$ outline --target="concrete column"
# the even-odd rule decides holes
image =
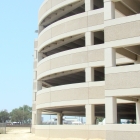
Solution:
[[[37,59],[37,52],[38,51],[34,50],[34,59]]]
[[[137,56],[137,61],[135,61],[135,64],[140,64],[140,56]]]
[[[95,124],[95,106],[93,105],[87,105],[85,106],[86,110],[86,124],[89,125]]]
[[[37,124],[35,123],[36,119],[36,114],[34,113],[32,113],[32,125],[33,125]]]
[[[36,113],[36,125],[41,125],[42,121],[42,111],[41,110],[37,110]]]
[[[85,0],[85,11],[90,11],[94,9],[94,1],[92,0]]]
[[[86,78],[86,82],[90,82],[94,81],[94,68],[90,67],[86,68],[85,67]]]
[[[37,81],[37,91],[42,90],[42,81]]]
[[[116,52],[115,48],[106,48],[105,51],[105,67],[111,67],[116,66]]]
[[[32,100],[35,101],[36,101],[36,92],[33,92],[33,96]]]
[[[120,124],[120,115],[117,115],[117,123]]]
[[[136,123],[139,124],[140,124],[140,102],[137,102],[136,105]]]
[[[107,21],[105,20],[110,20],[115,18],[115,3],[110,0],[104,0],[104,20]]]
[[[34,60],[34,69],[38,68],[37,67],[37,60]]]
[[[44,53],[40,52],[38,54],[38,62],[42,60],[43,58],[43,54]]]
[[[63,121],[63,115],[60,113],[58,113],[57,116],[57,125],[62,125]]]
[[[44,26],[40,25],[39,28],[39,32],[37,33],[40,33],[44,28]]]
[[[117,102],[115,97],[105,97],[105,110],[106,120],[106,124],[116,124],[117,122]]]
[[[85,35],[85,42],[86,46],[89,46],[94,45],[94,33],[92,32],[86,32]]]
[[[32,72],[34,73],[33,77],[35,81],[37,78],[37,71]]]
[[[35,80],[33,80],[33,91],[36,92],[37,90],[37,81]]]

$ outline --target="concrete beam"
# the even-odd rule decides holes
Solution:
[[[83,37],[84,36],[82,33],[81,35],[73,36],[70,37],[62,40],[60,43],[60,41],[55,43],[56,44],[51,44],[42,50],[40,51],[44,53],[55,49],[59,47],[67,44],[74,41],[79,39]]]
[[[140,45],[136,45],[136,46],[125,47],[125,49],[135,54],[140,56]]]
[[[67,75],[74,73],[76,73],[84,70],[82,69],[78,69],[80,70],[73,70],[60,73],[54,74],[43,78],[40,80],[47,80],[59,77]]]
[[[85,114],[85,112],[81,112],[69,111],[63,111],[64,116],[65,115],[76,116],[84,116]]]
[[[74,82],[78,82],[80,80],[76,79],[71,78],[73,79],[70,78],[69,80],[67,77],[62,77],[64,76],[60,77],[60,79],[58,79],[58,83],[59,81],[60,80],[60,84],[62,80],[62,84],[63,83],[67,82],[65,83],[70,83],[74,81]]]
[[[67,6],[60,10],[60,9],[56,11],[50,15],[48,15],[50,16],[45,19],[47,20],[45,20],[40,24],[43,26],[47,26],[51,23],[55,21],[68,13],[79,7],[84,4],[84,1],[80,1],[78,2],[77,2]]]
[[[104,0],[104,2],[112,1],[114,2],[123,1],[121,0]]]
[[[135,14],[134,12],[127,7],[121,2],[117,2],[116,4],[115,2],[115,6],[116,10],[123,14],[123,15],[128,16]]]
[[[127,115],[125,114],[130,115],[135,114],[137,112],[133,111],[135,112],[117,112],[117,114],[122,115]]]
[[[47,87],[51,87],[53,86],[45,82],[42,82],[42,84],[46,85]]]
[[[116,52],[126,57],[136,61],[137,59],[137,55],[136,55],[133,53],[123,48],[118,48],[117,47]]]
[[[73,42],[68,43],[70,44],[63,45],[66,46],[68,48],[74,49],[72,48],[78,48],[80,46],[78,45]]]
[[[130,101],[137,102],[138,102],[138,99],[130,97],[117,97],[117,99],[121,99]]]
[[[74,75],[70,75],[69,77],[69,75],[66,77],[71,78],[73,79],[71,80],[77,80],[77,81],[82,79],[83,77],[79,75],[75,74]]]
[[[50,114],[48,115],[52,114],[51,115],[59,113],[63,113],[60,111],[51,111],[46,109],[42,109],[42,112],[44,115],[47,114],[45,115]]]
[[[42,115],[56,115],[58,113],[56,112],[42,112]]]
[[[85,46],[82,44],[85,44],[85,41],[81,40],[77,40],[72,43],[74,43],[82,47],[83,46]]]
[[[135,13],[139,13],[140,12],[140,8],[138,4],[133,0],[122,0],[121,2],[132,11]]]

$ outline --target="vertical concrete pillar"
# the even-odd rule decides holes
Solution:
[[[117,123],[120,124],[120,115],[117,115]]]
[[[37,81],[35,80],[33,80],[33,91],[36,92],[37,90]]]
[[[116,97],[105,97],[105,112],[106,120],[106,124],[116,124],[117,122],[117,106]]]
[[[41,125],[42,121],[42,111],[41,110],[37,110],[36,113],[36,125]]]
[[[37,81],[37,91],[38,91],[42,89],[42,81]]]
[[[33,77],[35,81],[37,78],[37,71],[32,72],[34,73]]]
[[[94,68],[90,67],[86,68],[85,67],[86,78],[86,82],[89,82],[94,81]]]
[[[140,102],[137,102],[136,105],[136,123],[139,124],[140,124]]]
[[[38,33],[40,33],[44,28],[45,27],[41,25],[40,24]]]
[[[33,101],[36,101],[36,92],[33,92],[33,99],[32,97]]]
[[[116,52],[115,48],[106,48],[105,51],[105,67],[111,67],[116,66]]]
[[[94,0],[85,0],[85,11],[90,11],[94,9]]]
[[[34,69],[38,68],[37,67],[37,60],[34,60]]]
[[[104,0],[104,20],[107,21],[105,20],[110,20],[115,18],[115,2],[113,2],[110,0]]]
[[[95,124],[95,105],[87,105],[85,106],[86,112],[86,124],[89,125]]]
[[[38,54],[38,62],[42,60],[43,58],[43,54],[44,53],[40,52]]]
[[[34,43],[34,50],[36,50],[38,46],[38,40],[35,40]]]
[[[32,125],[35,125],[36,124],[35,120],[36,122],[36,114],[34,113],[32,113]]]
[[[37,52],[38,51],[34,50],[34,59],[37,59]]]
[[[94,45],[94,33],[92,32],[86,32],[85,35],[85,42],[86,46],[89,46]]]
[[[137,56],[137,61],[135,61],[135,64],[140,64],[140,56]]]
[[[63,121],[63,115],[60,113],[58,113],[57,116],[57,125],[62,125]]]
[[[33,101],[36,101],[36,97],[37,87],[37,83],[36,79],[34,79],[33,86]],[[35,78],[35,77],[34,76],[34,78]]]

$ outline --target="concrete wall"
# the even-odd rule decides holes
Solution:
[[[134,63],[134,61],[123,56],[115,53],[115,48],[125,47],[140,44],[140,34],[139,30],[140,20],[140,14],[127,17],[120,13],[119,8],[115,11],[115,4],[113,0],[104,0],[104,8],[94,10],[92,6],[94,2],[91,0],[85,0],[85,12],[59,20],[49,25],[45,28],[40,29],[38,40],[35,41],[35,54],[37,54],[46,47],[69,37],[77,35],[85,35],[85,47],[79,48],[57,53],[38,61],[37,60],[37,55],[34,59],[34,68],[35,76],[33,88],[34,92],[33,101],[33,123],[32,132],[39,136],[43,136],[47,138],[70,138],[95,139],[118,140],[129,140],[131,139],[138,140],[140,128],[139,125],[115,125],[116,121],[116,107],[117,105],[116,98],[120,96],[139,96],[140,86],[139,88],[140,78],[140,65],[125,66],[121,67],[116,67],[116,64]],[[68,107],[70,106],[74,107],[77,106],[86,106],[86,115],[88,124],[79,126],[62,126],[64,125],[48,126],[38,125],[41,119],[41,113],[42,109],[62,107]],[[81,69],[86,71],[85,83],[65,85],[47,88],[39,89],[37,83],[45,77],[50,75],[73,70],[78,70]],[[39,27],[43,20],[56,11],[79,1],[80,0],[45,0],[39,11]],[[93,112],[93,107],[101,104],[105,104],[106,110],[107,125],[98,126],[91,125],[94,118]],[[97,82],[92,79],[93,72],[92,69],[99,67],[105,67],[105,82]],[[103,44],[94,45],[93,40],[94,32],[98,31],[104,31],[105,41]],[[125,102],[122,99],[121,103],[127,103]]]
[[[54,41],[54,40],[58,40],[62,38],[71,36],[71,35],[75,35],[81,33],[85,33],[86,30],[87,32],[87,27],[90,27],[99,25],[103,24],[103,9],[98,9],[100,10],[90,12],[86,12],[69,17],[66,18],[56,22],[57,23],[50,24],[52,25],[46,28],[39,34],[38,43],[39,50],[46,46],[48,44]],[[99,28],[102,29],[102,27]],[[94,19],[96,20],[93,20]],[[92,21],[94,22],[91,22]],[[72,32],[73,31],[75,32]]]
[[[42,136],[48,138],[64,138],[62,139],[69,138],[85,139],[89,138],[87,139],[105,139],[106,134],[105,133],[105,127],[103,126],[88,126],[90,127],[82,125],[80,126],[68,126],[64,125],[66,126],[36,126],[36,128],[35,132],[37,136]]]
[[[71,105],[69,104],[77,105],[78,101],[81,105],[84,103],[89,101],[87,100],[96,99],[104,99],[105,94],[104,93],[104,82],[96,82],[96,84],[93,83],[95,82],[91,82],[89,86],[87,83],[76,84],[66,85],[56,87],[52,87],[47,89],[44,89],[40,91],[37,93],[37,97],[36,101],[37,109],[47,106],[48,107],[53,106],[54,103],[56,105],[54,106],[58,106],[65,102],[65,105]],[[74,102],[75,101],[77,102]]]
[[[138,21],[132,22],[130,22],[126,23],[128,22],[121,24],[108,27],[105,28],[105,41],[107,42],[111,41],[124,39],[128,38],[132,38],[135,37],[140,36],[140,34],[139,30],[136,29],[138,29],[140,24],[140,20]]]
[[[139,94],[140,86],[139,84],[140,82],[138,77],[140,77],[140,65],[138,64],[139,65],[134,65],[124,66],[114,67],[106,68],[106,83],[105,85],[106,95],[111,96],[111,95],[114,96],[123,96],[130,95],[128,96],[132,95],[134,96],[136,95],[138,96]]]
[[[59,53],[59,56],[58,54],[54,54],[52,58],[52,56],[47,57],[47,58],[42,60],[38,65],[37,70],[37,74],[38,76],[44,73],[45,72],[58,68],[62,68],[68,66],[74,66],[78,65],[80,69],[80,65],[85,64],[89,62],[97,62],[104,61],[104,50],[102,49],[97,49],[91,50],[91,49],[87,51],[87,48],[83,47],[84,48],[80,48],[63,52]],[[71,68],[68,69],[71,70]]]
[[[41,6],[39,10],[39,15],[38,16],[39,22],[40,24],[42,20],[48,15],[54,11],[55,11],[60,8],[69,5],[67,4],[71,4],[76,2],[79,0],[67,0],[69,1],[63,0],[56,0],[58,1],[54,0],[44,0],[44,1]]]
[[[140,135],[139,130],[140,132],[140,125],[129,124],[127,125],[123,124],[125,125],[117,125],[113,124],[115,125],[107,125],[106,128],[107,129],[106,134],[106,139],[109,140],[130,140],[134,139],[135,140],[139,140]]]
[[[128,72],[122,73],[110,74],[106,75],[106,88],[107,90],[116,89],[135,88],[140,88],[140,83],[139,85],[140,81],[140,78],[137,77],[140,77],[140,71],[135,71],[137,72]],[[113,78],[113,82],[112,80]]]
[[[131,132],[122,131],[124,132],[116,131],[107,131],[106,136],[107,140],[113,140],[111,139],[116,140],[125,140],[125,139],[129,140],[136,139],[134,140],[139,140],[140,134],[139,132],[129,131]]]

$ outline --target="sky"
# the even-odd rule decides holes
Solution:
[[[38,29],[38,12],[39,8],[44,0],[1,0],[0,3],[0,111],[6,109],[10,112],[12,109],[17,108],[20,106],[27,105],[32,106],[33,80],[33,55],[34,43],[34,39],[37,38],[37,33],[34,31]]]

